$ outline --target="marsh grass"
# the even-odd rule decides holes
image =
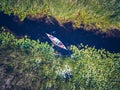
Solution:
[[[96,28],[101,29],[104,31],[108,30],[112,28],[120,29],[120,1],[118,0],[110,0],[112,1],[104,0],[58,0],[60,1],[56,0],[23,0],[25,1],[17,0],[13,0],[15,1],[10,0],[4,1],[6,0],[1,0],[0,2],[1,8],[0,10],[3,11],[7,14],[11,14],[12,13],[18,16],[21,20],[25,20],[23,19],[28,16],[36,17],[39,15],[45,15],[55,17],[61,23],[68,21],[73,21],[74,25],[74,27],[80,27],[81,24],[83,24],[86,26],[83,28],[87,29],[89,29]]]
[[[97,50],[97,49],[82,45],[83,44],[80,45],[81,49],[79,49],[75,46],[71,46],[70,51],[71,49],[72,53],[69,57],[64,57],[58,56],[56,57],[54,53],[55,53],[53,48],[47,43],[41,43],[40,41],[30,40],[27,36],[23,38],[18,39],[12,34],[8,32],[7,33],[5,28],[1,28],[3,29],[0,32],[0,88],[4,90],[5,89],[16,89],[43,90],[53,90],[51,89],[58,90],[119,90],[120,88],[120,71],[119,73],[120,67],[120,53],[111,53],[103,49]]]

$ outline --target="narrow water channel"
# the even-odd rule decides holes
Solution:
[[[82,43],[91,47],[95,46],[96,49],[100,49],[102,48],[108,51],[113,52],[120,52],[120,31],[118,31],[113,35],[106,36],[108,35],[106,34],[96,34],[97,31],[87,31],[81,28],[73,28],[72,23],[73,22],[69,22],[62,24],[64,25],[59,25],[58,21],[56,19],[52,18],[53,19],[52,22],[44,17],[38,20],[34,20],[28,19],[27,18],[22,22],[19,21],[18,18],[12,15],[11,16],[5,15],[7,14],[0,13],[0,27],[3,26],[7,27],[12,32],[17,36],[22,36],[26,35],[31,39],[35,40],[39,39],[40,41],[45,42],[51,43],[49,39],[48,38],[45,33],[48,33],[53,35],[60,39],[65,45],[65,46],[69,47],[70,45],[74,45],[78,46],[81,42]],[[61,49],[57,47],[54,48],[59,52],[64,53],[66,53],[66,51]]]

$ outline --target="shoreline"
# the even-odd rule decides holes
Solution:
[[[61,25],[67,22],[72,22],[74,28],[79,28],[81,27],[87,30],[96,29],[103,30],[101,31],[106,32],[112,29],[113,30],[118,29],[116,30],[120,30],[120,16],[119,2],[116,0],[108,2],[105,0],[101,2],[100,0],[95,1],[93,0],[88,1],[74,0],[76,1],[71,0],[63,1],[64,0],[56,1],[43,0],[37,1],[39,0],[31,1],[32,0],[20,1],[17,0],[13,1],[3,1],[1,0],[0,3],[0,11],[10,15],[12,14],[17,16],[22,22],[25,18],[38,19],[45,17],[52,22],[54,22],[53,18],[55,18]]]

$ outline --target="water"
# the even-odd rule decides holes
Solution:
[[[95,34],[99,31],[87,31],[81,28],[73,28],[72,23],[73,22],[67,22],[62,25],[59,25],[58,21],[56,19],[52,18],[51,18],[53,22],[52,22],[48,19],[45,18],[47,17],[43,17],[43,18],[38,20],[32,19],[27,19],[27,18],[22,22],[20,22],[18,18],[12,15],[11,16],[5,15],[7,14],[0,13],[0,27],[2,26],[6,26],[10,31],[18,37],[23,37],[21,36],[27,35],[30,39],[37,40],[39,39],[40,41],[45,42],[51,43],[51,42],[48,37],[47,37],[45,33],[47,33],[51,34],[59,39],[64,43],[66,47],[69,47],[70,45],[74,45],[78,46],[81,42],[82,43],[91,47],[95,46],[96,49],[100,49],[102,48],[108,51],[113,52],[120,52],[120,31],[114,31],[110,32],[107,34]],[[71,52],[62,49],[58,47],[54,47],[56,48],[54,49],[63,54],[68,54]]]

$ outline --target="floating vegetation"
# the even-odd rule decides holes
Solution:
[[[5,28],[2,28],[0,32],[0,88],[4,90],[5,89],[19,89],[40,90],[82,90],[80,89],[89,90],[107,90],[119,90],[120,88],[120,53],[111,53],[102,49],[98,50],[97,49],[88,47],[89,46],[80,45],[81,49],[80,50],[75,46],[71,46],[70,51],[71,49],[72,53],[70,57],[55,57],[55,53],[53,48],[47,43],[43,43],[39,41],[31,40],[26,36],[26,37],[18,39],[12,34],[8,32],[7,32]]]
[[[10,15],[11,14],[17,15],[21,20],[23,20],[27,17],[34,17],[39,18],[45,16],[50,16],[54,17],[61,23],[63,23],[67,21],[72,21],[74,25],[72,26],[77,27],[81,27],[82,24],[84,24],[84,28],[88,30],[91,29],[102,29],[102,31],[106,31],[112,29],[119,29],[120,31],[120,1],[118,0],[109,0],[111,1],[105,0],[68,0],[58,0],[60,1],[54,0],[33,0],[35,1],[29,0],[22,1],[20,0],[0,0],[0,11],[2,11],[5,13]]]

